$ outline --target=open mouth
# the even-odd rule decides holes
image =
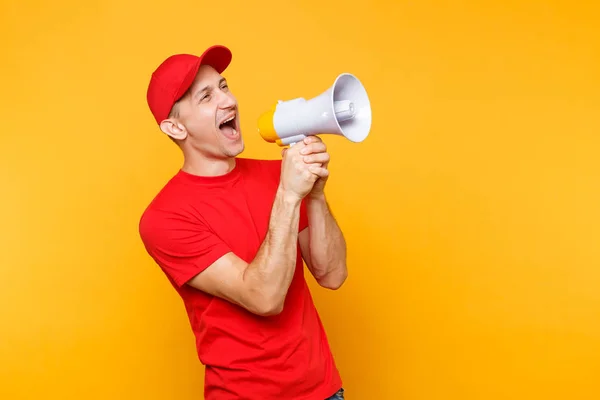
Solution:
[[[237,139],[238,135],[237,116],[234,114],[219,124],[219,128],[222,133],[227,137],[231,139]]]

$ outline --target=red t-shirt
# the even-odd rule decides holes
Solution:
[[[149,205],[140,219],[140,234],[147,251],[164,272],[184,302],[195,337],[199,359],[206,366],[205,379],[205,399],[211,400],[248,399],[264,400],[286,398],[297,400],[322,400],[334,394],[342,385],[325,332],[304,277],[304,267],[299,246],[295,273],[288,292],[283,310],[279,315],[266,317],[257,316],[227,301],[207,294],[184,284],[191,278],[202,271],[227,252],[233,252],[248,263],[252,261],[267,233],[272,206],[279,182],[281,160],[255,160],[238,158],[234,169],[226,175],[214,177],[200,177],[180,171],[170,180]],[[308,226],[305,204],[301,204],[299,232]]]

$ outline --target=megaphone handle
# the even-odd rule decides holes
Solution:
[[[306,139],[306,135],[302,134],[298,134],[300,135],[296,135],[282,139],[278,142],[282,145],[290,145],[290,146],[294,144],[304,140],[305,137]]]

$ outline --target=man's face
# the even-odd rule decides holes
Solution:
[[[222,158],[235,157],[244,150],[244,144],[241,136],[237,100],[230,91],[224,78],[213,67],[202,65],[187,95],[183,98],[178,107],[179,115],[179,121],[184,125],[187,132],[186,141],[188,145],[208,158]]]

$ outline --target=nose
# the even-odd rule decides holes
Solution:
[[[220,90],[219,93],[219,102],[220,108],[226,109],[235,107],[236,105],[236,101],[233,95],[229,92],[227,92]]]

